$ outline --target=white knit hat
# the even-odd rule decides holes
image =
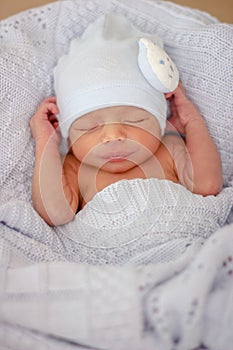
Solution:
[[[165,128],[167,113],[167,106],[164,92],[171,92],[177,87],[179,79],[177,68],[165,52],[161,49],[162,43],[159,37],[142,33],[130,24],[125,17],[112,13],[100,17],[86,29],[81,38],[72,40],[69,53],[61,58],[54,70],[55,93],[59,110],[59,122],[61,131],[64,138],[68,137],[69,129],[71,125],[78,117],[95,110],[106,107],[123,105],[139,107],[149,112],[158,119],[163,134]]]

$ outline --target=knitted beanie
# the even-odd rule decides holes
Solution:
[[[142,33],[130,24],[125,17],[112,13],[100,17],[86,29],[82,36],[73,40],[68,54],[60,58],[54,72],[55,93],[57,97],[57,103],[59,110],[59,121],[61,132],[64,138],[68,138],[70,125],[78,118],[92,111],[107,107],[124,105],[141,108],[149,112],[156,117],[160,125],[162,135],[165,129],[167,113],[167,105],[164,92],[171,92],[177,87],[179,79],[177,68],[170,58],[161,47],[162,43],[161,39],[154,35]]]

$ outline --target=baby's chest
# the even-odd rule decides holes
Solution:
[[[95,194],[111,184],[121,180],[129,180],[137,178],[150,178],[167,179],[177,183],[178,181],[174,171],[169,167],[163,167],[162,165],[156,166],[155,162],[149,161],[135,167],[129,171],[121,173],[110,173],[102,171],[95,171],[91,168],[86,167],[83,171],[79,173],[79,184],[80,196],[81,208],[83,208],[87,202],[89,202],[93,198]]]

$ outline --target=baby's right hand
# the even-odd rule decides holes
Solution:
[[[61,138],[59,128],[59,124],[56,116],[59,112],[56,103],[56,97],[49,97],[42,101],[36,112],[33,116],[30,121],[30,125],[33,137],[36,143],[39,142],[46,144],[49,140],[59,145]]]

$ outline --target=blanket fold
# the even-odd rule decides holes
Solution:
[[[225,224],[232,206],[232,188],[224,189],[218,196],[207,196],[195,195],[182,186],[167,180],[149,179],[135,179],[133,180],[122,180],[107,187],[100,192],[78,213],[73,221],[65,225],[52,228],[47,225],[34,210],[30,204],[23,201],[13,200],[0,207],[0,213],[2,228],[1,239],[11,245],[29,262],[39,262],[53,261],[59,259],[79,263],[87,263],[96,265],[113,264],[122,265],[127,263],[144,264],[173,261],[180,258],[189,247],[200,247],[210,235]],[[13,254],[10,266],[15,266]]]
[[[37,346],[42,339],[42,343],[52,349],[62,345],[69,349],[78,349],[88,345],[90,349],[110,349],[125,350],[129,349],[146,350],[154,349],[155,345],[158,350],[169,349],[186,350],[201,347],[201,343],[213,350],[231,350],[232,343],[233,309],[232,295],[233,291],[233,224],[219,230],[210,237],[202,248],[195,252],[191,261],[187,256],[182,262],[155,264],[137,267],[132,265],[122,267],[116,266],[98,266],[60,262],[44,264],[35,264],[14,269],[0,269],[0,330],[0,343],[18,350],[15,340],[19,331],[21,348],[27,344]],[[8,332],[3,334],[3,330]]]

